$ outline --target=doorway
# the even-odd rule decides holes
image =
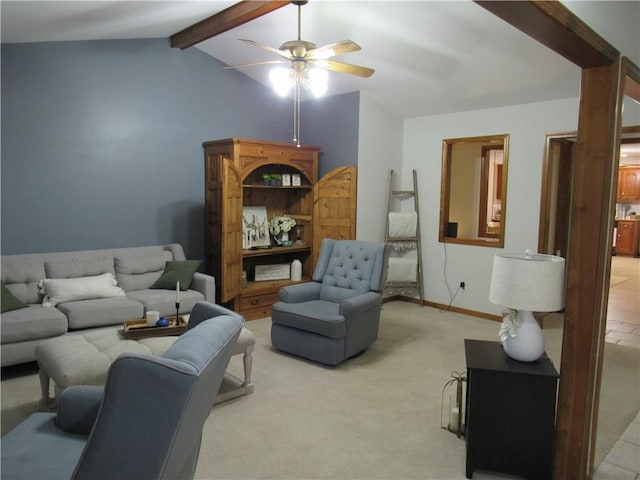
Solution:
[[[539,253],[555,255],[566,258],[568,249],[571,205],[571,189],[575,155],[576,132],[548,134],[546,139],[542,173],[543,178],[542,183],[538,249]],[[640,305],[635,288],[640,282],[640,252],[636,251],[632,256],[616,258],[616,240],[617,234],[615,226],[613,232],[613,258],[610,275],[607,322],[616,322],[640,326]],[[640,165],[640,126],[622,128],[619,166]],[[640,210],[640,200],[638,205],[621,203],[616,204],[616,220],[622,220],[629,211]],[[622,336],[616,337],[615,323],[613,328],[607,327],[607,334],[604,340],[613,343],[619,343],[616,339],[629,346],[633,345],[633,339],[626,339]],[[625,288],[610,290],[624,282]]]
[[[538,248],[540,253],[551,254],[566,257],[568,251],[571,204],[571,187],[575,156],[576,132],[547,135],[543,163],[540,219]],[[612,350],[624,346],[640,348],[640,337],[630,332],[638,330],[633,325],[640,322],[640,302],[637,295],[637,289],[640,284],[640,258],[629,256],[615,256],[615,230],[614,237],[608,295],[603,374],[603,385],[609,388],[622,373],[618,371],[619,365],[611,360],[617,356]],[[618,397],[622,391],[618,388],[608,392],[604,387],[601,392],[595,447],[593,451],[595,467],[607,464],[611,447],[628,423],[626,419],[630,413],[628,408],[621,408]],[[622,129],[621,152],[637,150],[638,155],[630,159],[621,155],[619,165],[640,164],[640,127],[627,127]],[[626,397],[629,402],[640,404],[637,394],[632,392]],[[623,210],[618,206],[615,217],[620,218],[619,211]]]

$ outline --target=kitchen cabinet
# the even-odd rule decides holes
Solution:
[[[637,257],[640,253],[640,220],[616,220],[616,234],[615,251],[616,255]]]
[[[216,279],[216,302],[226,306],[241,314],[248,320],[270,316],[272,304],[277,301],[279,288],[297,282],[277,274],[274,279],[256,278],[256,269],[263,271],[277,265],[290,265],[295,259],[302,263],[302,282],[311,280],[322,238],[355,239],[356,185],[356,166],[340,167],[318,178],[318,155],[321,147],[236,138],[204,142],[205,160],[205,251],[205,270]],[[265,207],[267,219],[285,215],[296,220],[296,226],[289,233],[292,246],[277,245],[270,236],[265,245],[251,248],[243,240],[244,210],[250,207]],[[291,181],[265,184],[264,176],[285,176]]]
[[[619,203],[640,202],[640,165],[626,165],[619,167],[617,193],[617,200]]]

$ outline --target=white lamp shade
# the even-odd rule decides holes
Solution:
[[[564,272],[565,260],[561,257],[548,255],[525,253],[527,254],[496,254],[494,259],[489,298],[492,303],[500,305],[516,310],[522,310],[544,312],[551,312],[561,310],[564,305]]]

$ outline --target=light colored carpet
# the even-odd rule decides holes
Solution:
[[[392,302],[384,305],[379,340],[363,354],[336,368],[325,367],[272,350],[270,342],[270,318],[246,323],[256,336],[253,376],[256,393],[215,406],[205,426],[201,452],[196,477],[204,479],[464,479],[465,445],[463,440],[440,428],[442,388],[452,370],[465,371],[464,338],[496,340],[499,323],[404,302]],[[638,411],[640,386],[638,376],[639,350],[607,344],[606,351],[604,388],[597,457],[602,459]],[[2,382],[2,433],[6,432],[37,408],[39,389],[37,374],[26,368],[23,374],[7,375]],[[558,369],[561,343],[561,321],[544,322],[547,352]],[[228,368],[239,377],[242,370],[241,356],[235,356]],[[473,479],[497,479],[506,477],[477,471]]]

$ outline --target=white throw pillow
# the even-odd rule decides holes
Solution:
[[[48,307],[56,306],[57,304],[70,301],[121,296],[125,295],[124,289],[117,287],[117,282],[112,273],[107,273],[100,275],[76,278],[60,279],[44,279],[39,282],[39,286],[44,296],[43,306]]]

